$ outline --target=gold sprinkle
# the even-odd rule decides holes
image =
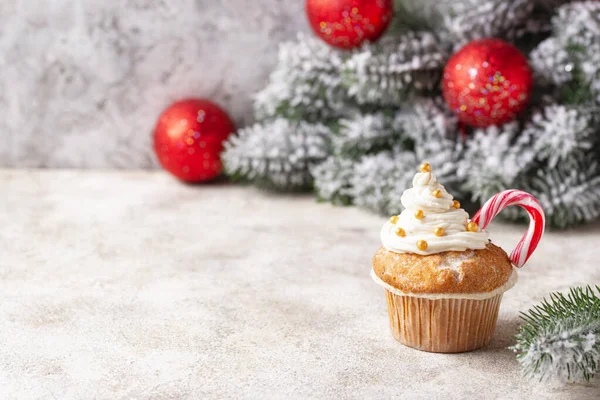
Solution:
[[[423,210],[417,210],[414,214],[414,215],[416,219],[420,219],[424,218],[424,214]]]
[[[444,228],[440,227],[436,227],[434,230],[434,234],[439,237],[444,235],[445,231],[444,232]]]
[[[437,189],[433,191],[432,194],[435,198],[440,198],[442,197],[442,193],[441,190]]]
[[[405,237],[406,235],[406,234],[403,228],[398,227],[395,231],[395,234],[400,237]]]
[[[422,163],[419,168],[422,173],[431,172],[431,167],[429,163]]]
[[[417,248],[422,251],[425,251],[427,249],[428,245],[428,243],[424,240],[418,240],[416,243]]]
[[[470,232],[478,232],[479,229],[477,224],[474,222],[472,221],[468,223],[466,227],[466,230]]]
[[[394,217],[393,215],[390,219],[390,223],[392,224],[396,224],[398,220],[398,216],[396,214]]]
[[[460,202],[456,200],[454,200],[453,203],[452,207],[456,209],[459,209],[461,206]]]

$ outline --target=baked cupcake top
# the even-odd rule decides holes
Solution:
[[[475,299],[491,297],[497,293],[504,292],[514,285],[517,275],[506,253],[500,248],[490,243],[484,249],[476,250],[468,250],[463,252],[451,251],[424,256],[408,253],[393,253],[382,247],[377,251],[373,259],[373,266],[372,275],[375,281],[397,294],[422,296],[427,295],[433,298],[445,297],[450,298],[460,294],[458,297]]]
[[[489,242],[487,232],[479,230],[477,224],[470,222],[468,213],[461,208],[459,202],[455,200],[438,181],[432,173],[429,164],[424,163],[413,179],[413,187],[405,190],[401,198],[401,202],[405,209],[400,215],[394,216],[383,226],[380,233],[382,244],[387,250],[397,253],[412,253],[420,255],[427,255],[449,251],[460,251],[484,249]]]

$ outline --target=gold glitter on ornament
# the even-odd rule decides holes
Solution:
[[[428,247],[428,243],[424,240],[418,240],[416,243],[417,248],[422,251],[425,251]]]
[[[452,207],[456,209],[459,209],[461,206],[460,202],[456,200],[454,200],[453,203]]]
[[[406,235],[406,234],[403,228],[398,227],[395,231],[395,234],[400,237],[405,237]]]
[[[466,230],[470,232],[478,232],[479,229],[477,224],[475,222],[471,221],[466,226]]]
[[[424,214],[423,210],[417,210],[414,214],[414,216],[416,219],[420,219],[424,218]]]
[[[442,193],[441,190],[437,189],[433,191],[432,194],[435,198],[440,198],[442,197]]]
[[[425,173],[427,172],[431,172],[431,167],[429,163],[422,163],[419,168],[420,172]]]
[[[443,236],[445,232],[443,227],[436,227],[434,230],[434,234],[439,237]]]
[[[398,216],[394,215],[396,216],[392,216],[390,219],[390,223],[392,224],[396,224],[398,220]]]

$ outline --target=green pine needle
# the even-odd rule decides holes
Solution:
[[[543,381],[553,378],[563,382],[572,381],[588,381],[600,372],[600,286],[593,287],[573,287],[566,296],[560,293],[552,293],[548,300],[544,299],[540,305],[536,305],[526,313],[520,313],[524,323],[519,329],[516,336],[517,344],[510,348],[518,353],[517,357],[523,368],[525,375]]]

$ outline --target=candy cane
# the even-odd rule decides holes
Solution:
[[[530,218],[530,223],[527,231],[510,255],[510,259],[513,264],[519,268],[523,266],[536,248],[543,234],[545,226],[545,218],[543,210],[539,202],[531,194],[518,190],[507,190],[497,194],[487,201],[479,211],[475,215],[472,220],[478,225],[480,229],[485,229],[492,220],[505,208],[509,206],[516,205],[521,207],[526,210]]]

